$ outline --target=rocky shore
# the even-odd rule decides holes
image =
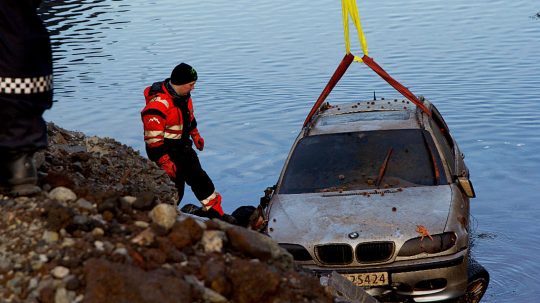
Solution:
[[[0,302],[39,302],[43,303],[86,302],[90,303],[115,302],[315,302],[334,302],[330,289],[322,287],[317,279],[295,270],[291,255],[266,236],[244,228],[217,220],[200,221],[179,212],[174,205],[176,200],[174,186],[160,169],[131,148],[108,138],[88,137],[81,133],[68,131],[49,123],[49,149],[36,155],[42,192],[32,197],[12,197],[0,194]]]

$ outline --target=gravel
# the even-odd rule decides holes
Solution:
[[[130,147],[109,138],[91,137],[48,124],[49,148],[35,155],[41,192],[31,197],[16,197],[0,194],[0,302],[39,302],[44,303],[85,302],[334,302],[330,290],[321,286],[318,280],[297,270],[290,254],[262,234],[215,219],[203,221],[179,212],[174,205],[177,197],[175,188],[163,171]]]

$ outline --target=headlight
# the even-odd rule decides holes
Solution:
[[[452,232],[447,232],[445,233],[432,235],[430,236],[434,239],[432,240],[426,237],[422,238],[420,237],[411,239],[404,243],[399,252],[397,256],[411,256],[423,253],[433,254],[445,251],[455,246],[457,238],[456,234]]]

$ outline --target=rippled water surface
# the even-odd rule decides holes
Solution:
[[[206,141],[206,148],[200,155],[203,165],[224,196],[225,208],[229,212],[243,204],[256,204],[264,188],[275,183],[291,144],[314,101],[344,54],[340,1],[192,0],[173,1],[111,0],[45,1],[41,12],[52,35],[55,63],[55,104],[45,117],[65,128],[82,131],[90,135],[109,136],[144,152],[139,111],[144,106],[143,89],[152,82],[164,79],[177,63],[184,61],[194,66],[199,74],[197,89],[193,94],[200,130]],[[490,272],[492,281],[483,302],[538,302],[540,298],[540,223],[540,185],[540,38],[539,2],[522,0],[442,1],[438,0],[378,1],[359,1],[361,17],[372,57],[397,79],[418,95],[424,95],[439,107],[466,157],[477,194],[471,205],[474,221],[474,255]],[[362,64],[354,64],[330,96],[331,103],[372,98],[374,90],[379,97],[400,98],[397,93]],[[353,40],[353,52],[360,54],[357,40]],[[195,201],[193,194],[187,193],[184,202]]]

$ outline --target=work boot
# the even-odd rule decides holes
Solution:
[[[2,160],[2,181],[8,188],[8,193],[13,196],[24,196],[36,194],[42,190],[37,185],[37,170],[34,163],[33,154],[23,153],[10,157],[5,157]]]
[[[193,204],[187,204],[183,206],[180,211],[184,213],[190,214],[194,214],[196,215],[200,210],[201,212],[201,207]]]
[[[238,225],[236,219],[232,216],[224,213],[222,216],[218,211],[214,210],[216,209],[210,208],[209,210],[205,211],[203,207],[197,206],[193,204],[187,204],[181,208],[181,212],[206,218],[213,219],[220,219],[228,223]]]

